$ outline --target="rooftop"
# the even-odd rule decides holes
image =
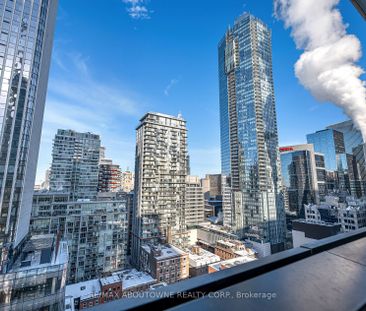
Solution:
[[[172,245],[166,245],[162,244],[156,245],[147,245],[147,244],[142,246],[143,249],[150,254],[152,250],[156,251],[157,255],[153,256],[158,260],[163,260],[178,256],[187,255],[184,251]]]
[[[44,235],[36,235],[27,240],[24,245],[20,252],[14,261],[9,272],[15,272],[46,267],[45,266],[66,264],[68,261],[68,252],[67,243],[63,241],[57,241],[55,235],[51,234]]]
[[[189,256],[189,262],[190,266],[195,268],[198,267],[206,266],[213,263],[217,262],[221,260],[220,257],[210,252],[199,247],[192,247],[191,249],[187,250],[187,252]]]
[[[162,293],[169,291],[169,295],[157,295],[153,297],[137,299],[129,298],[94,307],[93,311],[173,309],[177,311],[182,310],[225,310],[229,304],[231,310],[338,310],[363,310],[366,306],[365,290],[366,286],[366,228],[352,232],[337,235],[245,264],[211,274],[193,278],[156,290]],[[264,293],[275,294],[272,300],[267,297],[248,297],[248,294]],[[224,298],[214,299],[207,294],[211,293]],[[202,297],[197,297],[196,292],[205,293]],[[303,291],[299,294],[299,285]],[[238,298],[238,293],[243,295]]]
[[[66,286],[65,297],[69,299],[70,296],[74,299],[86,299],[94,297],[99,296],[101,292],[101,288],[100,284],[99,279],[94,279],[92,280],[86,281],[74,284],[68,285]]]
[[[218,239],[217,244],[221,244],[226,246],[232,248],[237,246],[237,244],[231,242],[226,240],[219,240]]]
[[[217,271],[219,271],[234,267],[235,266],[241,265],[255,260],[257,259],[247,256],[242,256],[244,257],[239,257],[223,261],[209,265],[209,267]]]
[[[112,275],[112,276],[101,278],[100,281],[101,285],[104,286],[114,284],[120,282],[121,282],[121,280],[118,275]]]
[[[215,231],[229,235],[230,235],[234,238],[236,238],[236,235],[230,232],[229,228],[225,227],[221,225],[212,224],[208,222],[204,222],[206,223],[201,223],[198,225],[198,229],[206,229],[210,230]]]
[[[143,285],[155,283],[156,281],[152,276],[144,272],[137,271],[136,269],[128,269],[130,270],[125,270],[113,273],[113,276],[115,276],[119,277],[122,281],[122,290],[127,290],[131,288],[138,287]]]
[[[295,224],[299,223],[300,224],[305,224],[311,226],[316,226],[333,227],[338,226],[338,224],[337,223],[333,223],[320,220],[304,219],[297,219],[292,221],[293,225],[295,222]]]
[[[178,116],[175,116],[162,113],[152,112],[147,112],[140,120],[140,122],[143,122],[147,117],[152,115],[155,116],[161,117],[178,121],[181,121],[186,122],[181,115],[182,114],[178,114]]]
[[[234,253],[237,255],[239,255],[241,257],[248,256],[255,257],[257,253],[256,251],[250,248],[246,248],[244,249],[235,251]]]

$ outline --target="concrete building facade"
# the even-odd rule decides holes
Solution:
[[[50,191],[62,191],[69,192],[72,200],[83,199],[95,199],[97,195],[98,185],[98,180],[100,153],[100,147],[101,141],[99,136],[91,133],[82,133],[71,130],[67,130],[59,129],[56,134],[53,142],[52,159],[50,178]]]
[[[60,234],[63,239],[68,242],[69,250],[69,263],[67,277],[67,283],[69,284],[101,277],[109,273],[126,268],[128,262],[127,258],[128,248],[128,213],[127,208],[128,200],[127,196],[115,200],[93,201],[75,201],[69,200],[69,194],[56,192],[39,192],[34,195],[31,223],[31,234]]]
[[[186,121],[180,116],[176,117],[158,113],[148,113],[141,119],[136,131],[136,156],[134,202],[132,232],[132,259],[139,260],[142,245],[148,243],[172,243],[176,245],[183,245],[186,240],[185,206],[187,163],[187,136]],[[136,266],[140,264],[135,261]]]

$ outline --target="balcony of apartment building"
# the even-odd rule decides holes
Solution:
[[[90,309],[94,311],[121,310],[161,310],[165,309],[178,310],[320,310],[362,310],[366,308],[366,228],[356,231],[336,235],[248,263],[207,275],[198,276],[154,291],[145,292],[130,298],[119,300]]]

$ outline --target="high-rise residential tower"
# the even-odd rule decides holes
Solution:
[[[95,199],[97,195],[98,185],[98,179],[100,155],[100,145],[101,141],[99,136],[91,133],[81,133],[71,130],[61,130],[60,128],[55,136],[53,145],[51,170],[50,177],[50,191],[60,191],[69,192],[71,200],[84,199]]]
[[[219,59],[220,113],[222,174],[230,177],[232,190],[234,198],[232,205],[239,204],[239,208],[234,206],[237,221],[238,235],[247,236],[264,241],[271,242],[273,251],[281,250],[284,239],[284,209],[282,196],[276,115],[272,68],[271,31],[264,23],[252,15],[245,13],[236,20],[233,28],[228,29],[218,46]]]
[[[0,272],[2,262],[6,260],[10,245],[16,248],[28,233],[33,189],[35,178],[44,110],[51,56],[58,1],[34,0],[9,0],[0,2],[1,27],[0,48],[0,178],[0,248],[2,252],[0,256]]]
[[[141,120],[137,128],[135,168],[135,181],[132,236],[132,259],[138,261],[140,257],[141,246],[146,243],[164,242],[178,244],[184,244],[186,229],[184,210],[185,206],[185,197],[187,166],[187,138],[186,121],[180,116],[176,117],[158,113],[147,113]]]

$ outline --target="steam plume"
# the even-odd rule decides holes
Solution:
[[[359,78],[365,72],[356,63],[361,57],[361,44],[357,36],[346,34],[346,26],[339,11],[336,7],[340,0],[274,0],[276,16],[284,21],[286,28],[291,28],[293,37],[298,49],[304,49],[303,53],[295,65],[295,73],[301,84],[312,93],[317,100],[324,102],[329,101],[340,107],[353,121],[356,127],[361,130],[364,139],[366,142],[366,83]]]

